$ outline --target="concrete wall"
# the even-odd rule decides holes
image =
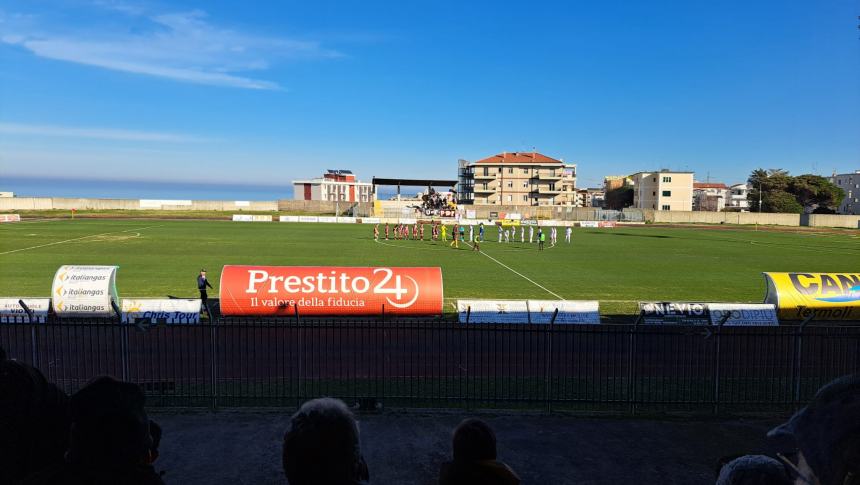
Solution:
[[[730,212],[688,211],[653,211],[650,221],[657,223],[700,223],[717,224],[721,223],[728,224],[755,224],[789,226],[800,226],[800,214]]]
[[[818,214],[809,214],[804,217],[806,224],[811,227],[836,227],[860,229],[860,215],[840,215]]]
[[[84,210],[150,210],[154,208],[141,208],[139,199],[101,199],[79,198],[37,198],[16,197],[12,198],[0,198],[0,211],[31,210],[69,210],[73,209]],[[278,203],[274,201],[250,201],[247,206],[237,206],[235,201],[192,201],[191,205],[162,205],[159,210],[206,211],[278,211]]]

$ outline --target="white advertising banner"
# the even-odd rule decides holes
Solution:
[[[51,294],[54,311],[58,316],[83,316],[108,317],[114,314],[111,304],[111,299],[119,304],[115,282],[118,266],[100,266],[64,265],[59,268],[54,277]]]
[[[354,217],[337,217],[336,220],[337,223],[347,223],[349,224],[356,223],[356,218]]]
[[[20,306],[19,300],[23,301],[33,314],[33,323],[46,323],[50,305],[50,298],[0,298],[0,323],[29,323],[30,319],[24,308]]]
[[[406,224],[408,225],[417,223],[417,219],[413,218],[400,218],[399,221],[400,224]]]
[[[530,313],[531,323],[550,324],[557,308],[558,312],[554,322],[556,324],[600,324],[599,305],[598,301],[549,300],[527,300],[528,308]]]
[[[337,221],[337,217],[331,216],[319,216],[318,218],[318,222],[323,223],[336,223]]]
[[[279,221],[282,222],[299,222],[299,216],[295,216],[283,215],[279,217]]]
[[[538,220],[538,225],[542,227],[549,227],[558,226],[562,223],[561,222],[557,220]]]
[[[476,217],[476,210],[471,210],[467,209],[466,212],[466,218],[469,219],[475,219]]]
[[[319,222],[319,221],[317,216],[299,216],[298,222],[308,223],[314,223]]]
[[[521,220],[522,218],[522,214],[520,213],[508,213],[507,215],[507,219],[516,220]]]
[[[232,218],[233,221],[246,222],[272,222],[273,218],[271,215],[263,215],[241,214],[234,214]]]
[[[149,208],[158,209],[164,206],[192,206],[192,200],[154,200],[142,199],[138,202],[140,203],[140,208]]]
[[[250,207],[250,201],[235,201],[234,204],[237,207]]]
[[[122,300],[122,323],[142,323],[193,324],[200,323],[201,300],[197,299],[135,299],[127,298]]]
[[[381,219],[377,217],[365,217],[360,219],[360,223],[367,224],[377,224],[381,223]]]
[[[580,221],[578,226],[585,228],[599,228],[599,222],[597,221]]]
[[[16,222],[20,222],[21,219],[19,214],[0,214],[0,223]]]
[[[457,300],[457,309],[460,323],[529,323],[529,314],[527,301],[522,300]]]
[[[709,303],[710,318],[712,324],[717,325],[725,318],[724,326],[778,326],[779,322],[777,316],[775,305],[771,304],[742,304],[720,303]]]

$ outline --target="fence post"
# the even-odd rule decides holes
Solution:
[[[813,314],[805,318],[800,324],[795,335],[795,350],[793,358],[793,373],[794,379],[793,392],[793,405],[797,406],[800,401],[801,391],[801,375],[802,353],[802,347],[803,333],[807,324],[814,319],[814,312]]]
[[[546,351],[545,366],[545,398],[547,411],[550,415],[552,412],[552,402],[551,383],[552,381],[550,375],[552,367],[552,357],[554,326],[555,319],[558,313],[558,309],[556,308],[555,312],[550,322],[547,340],[548,344]]]
[[[636,388],[634,380],[634,367],[636,347],[636,336],[640,318],[637,318],[634,324],[630,326],[628,341],[627,376],[627,393],[630,410],[631,415],[635,416],[636,412]]]
[[[211,370],[210,374],[211,378],[211,391],[210,395],[211,399],[211,410],[217,410],[218,405],[217,400],[218,396],[217,389],[217,348],[216,327],[215,322],[210,319],[210,362]]]
[[[731,315],[731,312],[723,312],[725,313],[718,322],[716,332],[714,333],[715,337],[714,375],[713,414],[717,415],[719,411],[720,380],[721,360],[721,330],[724,324]]]

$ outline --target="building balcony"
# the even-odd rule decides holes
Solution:
[[[484,188],[476,186],[475,188],[474,186],[473,192],[476,194],[482,193],[483,194],[488,194],[495,193],[496,189],[494,188]]]
[[[472,178],[473,178],[477,180],[492,180],[496,178],[496,174],[476,174],[478,173],[474,174]]]
[[[531,190],[532,195],[533,194],[553,196],[561,194],[563,192],[559,189],[552,189],[548,187],[541,187]]]
[[[544,173],[538,173],[531,176],[532,179],[552,181],[562,180],[563,176],[561,173],[554,174]]]

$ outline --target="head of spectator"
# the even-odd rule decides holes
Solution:
[[[497,456],[496,443],[496,435],[487,423],[479,419],[471,418],[462,421],[453,432],[453,459],[458,462],[467,461],[495,460]]]
[[[454,431],[452,440],[453,456],[453,461],[443,464],[439,480],[440,485],[465,485],[478,483],[488,485],[516,485],[520,484],[520,479],[506,464],[496,461],[497,456],[496,437],[491,427],[485,422],[479,419],[470,418],[461,422]]]
[[[13,360],[6,360],[5,350],[0,349],[0,455],[4,464],[0,469],[0,483],[16,483],[29,475],[61,462],[68,443],[69,423],[68,397],[63,391],[47,381],[40,371],[29,365]]]
[[[284,437],[283,450],[283,466],[285,474],[290,485],[341,485],[362,483],[369,479],[368,469],[361,454],[358,425],[349,408],[340,400],[329,398],[319,398],[304,403],[291,419],[290,426]]]
[[[151,453],[153,442],[149,420],[145,410],[145,396],[138,385],[120,381],[110,376],[102,376],[94,379],[71,397],[71,413],[72,421],[69,450],[65,458],[69,463],[98,475],[110,475],[123,474],[142,465],[149,465],[152,460]]]
[[[808,405],[793,415],[789,421],[770,431],[767,436],[783,447],[783,452],[778,455],[790,470],[796,483],[816,485],[860,485],[860,374],[839,378],[822,387]]]
[[[716,481],[716,485],[789,485],[793,483],[781,462],[773,458],[762,455],[746,455],[734,459],[723,466]]]

